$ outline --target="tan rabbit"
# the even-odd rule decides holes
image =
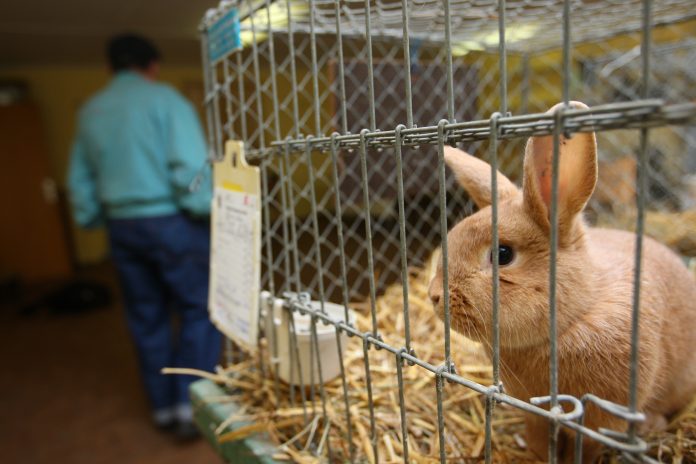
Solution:
[[[635,235],[622,231],[586,227],[581,214],[596,185],[597,175],[596,143],[594,133],[578,133],[567,139],[561,137],[558,200],[559,238],[557,269],[557,320],[560,393],[581,397],[586,392],[623,405],[628,403],[629,365]],[[530,138],[526,148],[522,190],[498,172],[500,267],[500,338],[501,378],[507,393],[522,399],[549,394],[549,269],[552,136]],[[679,258],[666,247],[647,237],[643,241],[638,398],[639,408],[648,415],[643,430],[664,428],[667,418],[686,405],[696,392],[696,283]],[[452,328],[484,344],[490,350],[492,337],[491,190],[490,165],[456,149],[447,147],[445,161],[481,210],[458,223],[449,233],[449,284]],[[549,425],[545,419],[529,414],[526,418],[527,445],[544,460],[547,456]],[[591,428],[625,429],[627,423],[589,404],[584,423]],[[560,462],[572,462],[575,434],[562,428],[559,437]],[[438,313],[442,317],[442,269],[440,263],[428,290]],[[584,462],[593,462],[601,449],[597,442],[585,437],[583,441]],[[587,108],[583,103],[571,102],[574,108]]]

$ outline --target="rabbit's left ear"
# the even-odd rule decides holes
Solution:
[[[558,194],[557,204],[558,210],[559,237],[563,240],[571,233],[576,220],[594,191],[597,180],[597,164],[596,141],[594,133],[576,133],[570,139],[561,135],[559,149]],[[546,230],[550,230],[550,218],[552,178],[553,136],[530,137],[525,151],[523,192],[525,208],[535,221]],[[572,109],[587,109],[587,106],[579,102],[570,102]],[[550,109],[547,113],[554,113],[561,104]]]
[[[491,181],[492,177],[491,166],[487,163],[461,150],[448,146],[444,146],[444,158],[446,163],[454,173],[458,182],[467,192],[480,209],[491,204],[492,200],[492,192]],[[501,173],[497,171],[497,197],[500,202],[520,194],[518,188],[506,177]]]

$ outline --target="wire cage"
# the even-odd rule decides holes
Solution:
[[[330,462],[429,461],[523,461],[523,456],[503,458],[497,430],[509,411],[522,410],[549,421],[550,461],[558,459],[559,429],[576,436],[574,458],[582,463],[582,440],[594,440],[633,460],[649,462],[648,444],[635,433],[642,416],[635,403],[638,333],[633,334],[626,404],[619,405],[593,395],[573,396],[557,389],[555,299],[549,300],[549,346],[551,363],[547,398],[510,397],[500,383],[497,341],[491,362],[472,353],[469,361],[489,364],[476,371],[453,362],[476,350],[452,331],[446,294],[444,323],[436,333],[425,333],[416,326],[432,316],[416,312],[418,279],[429,280],[432,263],[444,259],[443,278],[447,287],[448,229],[476,209],[444,163],[444,147],[456,144],[515,181],[521,181],[524,144],[529,136],[552,135],[557,148],[562,134],[596,131],[599,150],[599,182],[586,210],[589,223],[637,231],[633,318],[638,318],[642,234],[656,235],[687,259],[696,255],[696,241],[674,230],[693,229],[696,200],[696,85],[696,11],[691,0],[567,1],[490,0],[226,0],[205,15],[201,30],[211,160],[220,159],[226,139],[242,140],[250,160],[261,167],[263,194],[262,287],[281,302],[286,313],[309,315],[311,339],[310,385],[287,385],[278,379],[278,351],[298,351],[297,332],[291,316],[285,347],[268,326],[258,347],[259,393],[273,408],[290,405],[302,410],[302,427],[312,426],[304,449]],[[238,10],[243,47],[222,57],[211,57],[207,43],[210,27],[230,9]],[[323,371],[316,327],[336,327],[341,379],[327,385],[313,382]],[[582,423],[588,403],[621,419],[623,429],[596,430]],[[479,410],[480,434],[474,433],[473,450],[464,448],[458,408]],[[430,421],[410,417],[423,387],[427,384]],[[556,286],[556,227],[551,233],[549,291],[553,296]],[[580,99],[592,108],[545,113],[552,105]],[[495,276],[491,286],[494,320],[497,316],[499,286]],[[328,313],[323,305],[334,302],[346,309],[341,318]],[[360,312],[358,324],[350,321],[348,307]],[[470,392],[481,401],[466,405]],[[497,195],[491,204],[497,222]],[[346,378],[355,373],[359,386]]]

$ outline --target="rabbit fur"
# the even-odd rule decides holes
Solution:
[[[587,392],[619,404],[628,404],[635,235],[624,231],[588,227],[583,220],[582,211],[593,192],[598,177],[595,133],[578,133],[569,138],[561,136],[559,150],[557,289],[557,340],[559,393],[580,397]],[[521,190],[498,172],[499,244],[513,248],[513,262],[499,268],[500,374],[506,393],[521,399],[549,395],[549,283],[551,176],[553,136],[530,137],[525,150],[523,186]],[[688,404],[696,392],[696,283],[678,256],[657,241],[644,237],[640,294],[638,408],[647,415],[641,431],[664,429],[669,417]],[[491,201],[491,166],[456,148],[445,147],[445,161],[480,210],[455,225],[448,234],[451,327],[468,337],[481,342],[491,355],[492,326]],[[545,419],[527,412],[526,421],[527,445],[542,459],[548,459],[549,422]],[[584,419],[586,427],[626,430],[626,422],[588,403]],[[561,428],[558,449],[560,462],[573,462],[574,432]],[[441,261],[428,289],[436,311],[443,318]],[[601,450],[599,443],[586,437],[583,441],[583,462],[593,462]],[[583,103],[571,102],[573,108],[588,108]],[[552,114],[561,104],[549,109]]]

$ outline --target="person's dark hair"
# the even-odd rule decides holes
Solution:
[[[159,60],[161,56],[159,52],[151,42],[143,37],[130,34],[113,37],[109,42],[107,48],[107,54],[110,65],[114,72],[130,69],[145,70],[154,62]]]

